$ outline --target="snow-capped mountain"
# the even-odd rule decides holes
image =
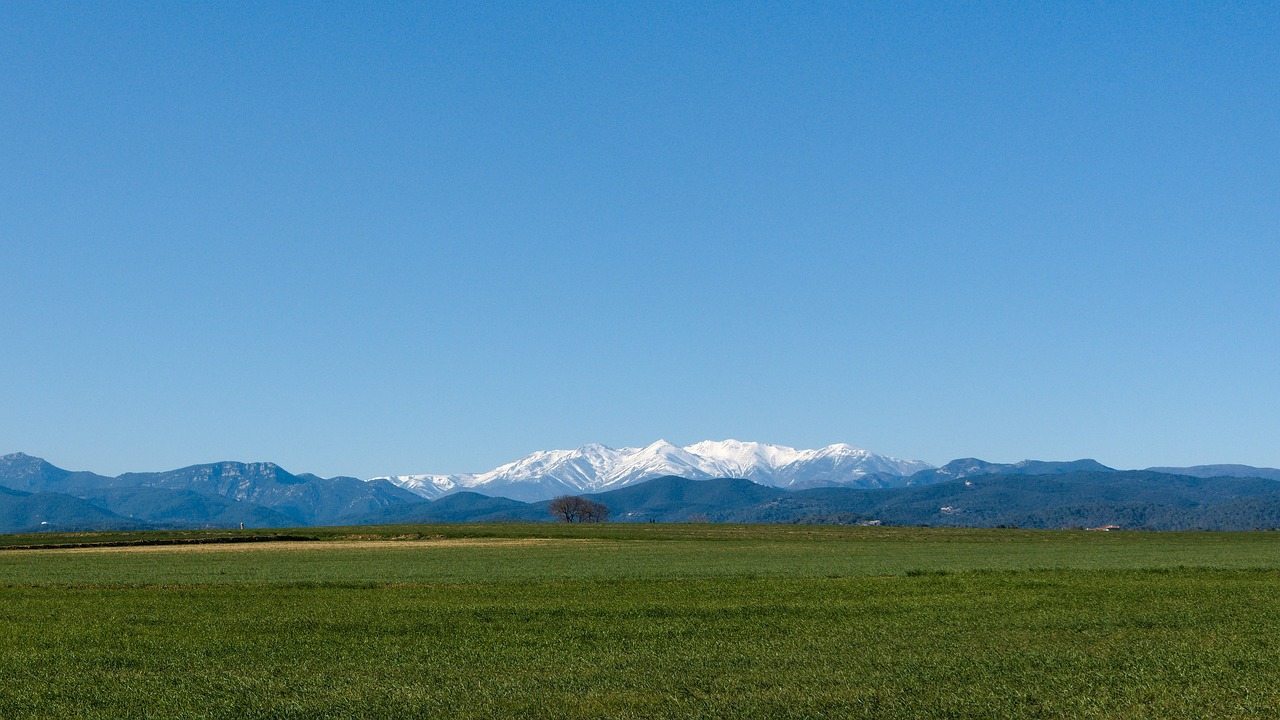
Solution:
[[[744,478],[775,487],[790,488],[849,485],[881,486],[878,476],[905,476],[934,467],[921,461],[903,460],[878,454],[846,444],[837,444],[814,450],[799,450],[784,446],[732,440],[700,442],[683,448],[662,440],[641,448],[612,448],[594,443],[574,450],[541,451],[481,474],[386,476],[381,478],[428,499],[463,490],[527,501],[542,500],[562,494],[598,492],[623,487],[657,477],[675,475],[691,479]]]

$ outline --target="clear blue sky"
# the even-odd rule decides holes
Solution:
[[[937,464],[961,455],[999,461],[1093,457],[1118,467],[1219,462],[1280,466],[1280,6],[1275,3],[788,4],[482,4],[3,3],[0,16],[0,452],[25,451],[78,470],[152,470],[221,459],[266,460],[325,475],[484,470],[539,448],[736,438],[811,447],[840,441]]]

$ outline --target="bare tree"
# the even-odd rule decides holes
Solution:
[[[602,503],[586,500],[584,507],[581,513],[581,522],[603,522],[607,520],[611,512],[609,508]]]
[[[548,510],[552,515],[571,523],[581,521],[584,504],[588,502],[584,497],[564,495],[553,498],[548,505]]]
[[[603,522],[610,516],[610,509],[601,503],[595,502],[583,497],[566,495],[557,497],[548,502],[548,510],[550,514],[567,522]]]

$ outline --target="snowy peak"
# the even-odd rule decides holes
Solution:
[[[881,455],[847,444],[835,444],[812,450],[799,450],[785,446],[728,440],[720,442],[704,441],[685,449],[705,459],[703,467],[713,475],[745,478],[783,487],[820,484],[846,484],[851,480],[873,473],[905,476],[933,466],[919,461],[905,461]]]
[[[775,468],[792,463],[799,458],[800,453],[793,448],[784,446],[752,442],[743,442],[730,439],[723,441],[705,441],[689,446],[686,450],[722,468],[739,468],[742,473],[734,476],[744,477],[752,470],[764,468]]]
[[[926,463],[884,456],[847,444],[835,444],[812,450],[798,450],[787,446],[732,440],[702,441],[682,448],[662,439],[641,448],[613,448],[595,443],[572,450],[540,451],[487,472],[477,474],[392,476],[383,478],[428,499],[464,489],[523,500],[539,500],[566,493],[591,492],[619,488],[670,474],[691,479],[742,478],[777,487],[811,487],[852,485],[869,475],[905,476],[933,467]]]

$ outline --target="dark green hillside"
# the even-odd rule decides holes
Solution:
[[[678,477],[663,477],[616,490],[586,496],[606,505],[612,510],[611,520],[623,522],[687,522],[691,517],[716,522],[759,522],[760,507],[791,496],[790,492],[739,479],[692,480]],[[411,522],[431,522],[556,521],[548,512],[546,501],[525,502],[499,497],[491,497],[472,492],[458,492],[428,503],[396,507],[363,516],[358,521],[374,523]]]
[[[393,505],[422,502],[420,498],[385,481],[365,482],[348,476],[323,479],[313,475],[296,476],[271,463],[223,462],[193,466],[161,473],[129,473],[116,478],[116,487],[142,487],[189,491],[251,503],[274,511],[286,517],[292,525],[315,525],[334,524]]]
[[[696,481],[679,478],[665,478],[591,496],[612,508],[614,520],[677,522],[694,515],[718,522],[798,522],[850,524],[875,521],[895,525],[926,525],[988,527],[1013,525],[1032,528],[1062,528],[1116,525],[1129,529],[1185,529],[1244,530],[1280,526],[1280,484],[1269,480],[1230,478],[1196,478],[1143,471],[1106,471],[1040,475],[1008,474],[971,476],[966,479],[914,487],[868,490],[829,487],[789,492],[741,480]]]
[[[1239,530],[1280,526],[1280,482],[1245,478],[1198,478],[1140,471],[1105,471],[1036,475],[1017,474],[973,475],[966,479],[913,487],[869,490],[830,487],[788,492],[740,480],[697,481],[667,477],[606,493],[590,496],[612,507],[616,521],[684,521],[693,515],[720,522],[797,522],[849,524],[874,521],[895,525],[926,525],[989,527],[1008,525],[1035,528],[1063,528],[1117,525],[1123,528]]]
[[[888,490],[879,495],[831,499],[832,505],[847,511],[869,513],[889,523],[987,527],[1002,525],[1041,528],[1117,525],[1128,528],[1240,530],[1275,526],[1272,507],[1280,501],[1280,484],[1263,479],[1198,478],[1141,471],[1110,472],[1031,476],[1011,475],[973,476],[965,480],[902,490]]]
[[[28,493],[0,487],[0,529],[12,533],[88,529],[96,530],[115,529],[138,529],[148,527],[146,523],[123,518],[91,503],[71,496],[48,492]]]
[[[242,523],[249,528],[289,527],[300,525],[296,518],[250,502],[238,502],[221,496],[204,494],[192,490],[143,487],[125,487],[96,491],[86,496],[85,500],[120,515],[159,527],[236,527]]]
[[[1148,468],[1149,471],[1200,477],[1232,477],[1259,478],[1280,481],[1280,469],[1274,468],[1262,468],[1245,465],[1233,464],[1217,464],[1186,467],[1156,467]]]
[[[540,521],[551,519],[545,502],[528,503],[501,497],[492,497],[472,492],[458,492],[431,502],[422,501],[393,506],[352,518],[351,522],[359,524],[410,523],[444,523],[467,522]]]
[[[730,521],[741,508],[758,508],[788,494],[788,492],[741,479],[692,480],[676,477],[662,477],[632,486],[589,496],[611,508],[615,519],[627,521],[646,522],[650,519],[666,522],[685,522],[692,516],[702,516],[714,521]]]
[[[826,480],[821,480],[798,482],[787,486],[786,489],[792,491],[817,488],[837,487],[855,489],[878,489],[898,487],[903,487],[909,485],[910,477],[880,472],[864,474],[853,480],[847,480],[838,484],[834,484]]]
[[[974,458],[956,459],[939,468],[920,471],[905,479],[902,485],[911,486],[927,485],[984,475],[1049,475],[1088,472],[1116,472],[1115,470],[1090,459],[1061,462],[1052,462],[1029,460],[1009,464],[993,463]]]
[[[85,529],[97,528],[104,517],[122,516],[138,523],[177,527],[236,527],[242,522],[248,527],[269,527],[340,524],[398,506],[423,504],[419,497],[385,481],[366,482],[351,477],[320,478],[312,474],[293,475],[274,464],[226,462],[199,465],[158,473],[128,473],[113,478],[85,472],[70,472],[33,457],[18,453],[0,457],[0,486],[28,492],[46,492],[76,499],[63,514],[70,523],[82,517]],[[27,525],[4,524],[0,517],[0,533],[27,529]],[[85,502],[97,506],[97,513],[84,509]]]

